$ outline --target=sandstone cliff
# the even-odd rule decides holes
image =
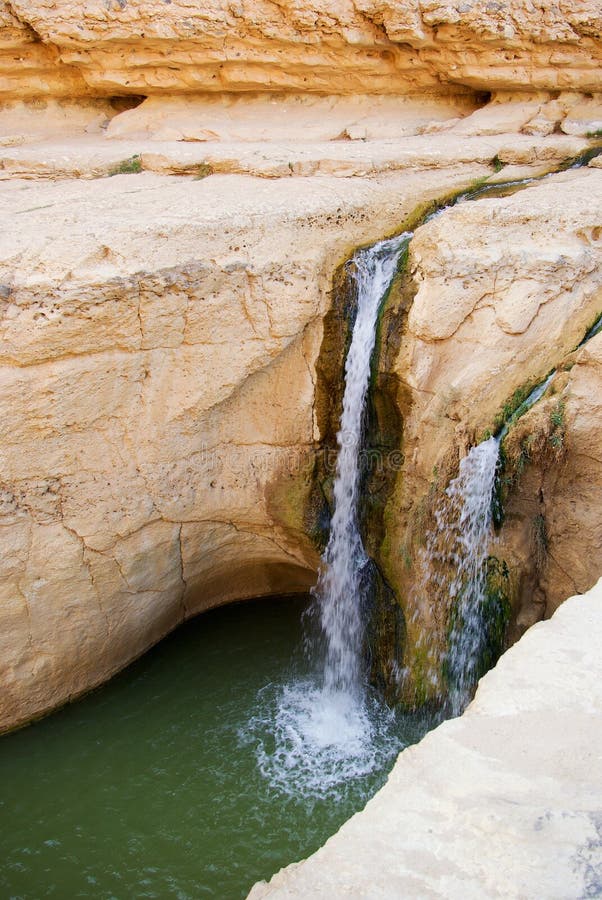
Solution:
[[[0,238],[1,569],[1,729],[21,724],[104,680],[185,618],[218,603],[269,593],[304,591],[313,583],[328,516],[328,486],[319,465],[329,433],[324,372],[336,407],[345,321],[331,322],[337,273],[354,248],[400,229],[430,202],[486,178],[540,175],[586,150],[601,124],[600,17],[596,3],[565,3],[548,10],[521,3],[360,2],[278,3],[15,0],[0,3],[0,205],[9,224]],[[382,397],[396,414],[387,425],[406,461],[400,477],[374,493],[387,541],[376,528],[371,549],[394,590],[409,633],[401,653],[415,683],[423,676],[418,634],[435,620],[441,638],[446,608],[416,600],[414,587],[430,492],[443,487],[462,451],[487,428],[515,388],[561,361],[599,310],[600,169],[590,168],[556,176],[516,196],[459,206],[419,229],[412,243],[408,283],[385,317],[387,341],[381,348]],[[515,634],[574,590],[589,588],[599,570],[597,501],[585,482],[600,483],[591,435],[599,412],[588,400],[599,381],[596,344],[579,354],[562,390],[566,424],[562,469],[537,458],[508,500],[503,552],[512,572]],[[545,518],[546,566],[529,567],[520,533]],[[578,567],[576,529],[586,521],[588,554]]]
[[[0,24],[4,32],[0,92],[7,96],[98,94],[137,94],[253,90],[312,91],[326,93],[394,93],[465,86],[487,91],[495,89],[599,90],[602,21],[599,4],[592,0],[537,6],[517,0],[507,3],[419,0],[401,3],[366,0],[296,0],[292,3],[219,0],[201,4],[147,0],[84,0],[2,0]]]

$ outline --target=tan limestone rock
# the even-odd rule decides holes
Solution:
[[[416,0],[402,4],[371,0],[300,0],[284,5],[259,0],[251,5],[218,0],[191,5],[182,0],[159,4],[152,0],[140,0],[136,4],[99,0],[3,0],[1,25],[7,47],[18,46],[23,57],[16,66],[14,56],[5,51],[0,60],[0,93],[81,95],[91,92],[107,95],[274,90],[345,94],[368,93],[403,93],[430,88],[449,91],[465,85],[478,90],[600,90],[600,10],[595,0],[550,6],[526,4],[520,0],[504,3]]]
[[[108,138],[198,141],[282,141],[292,142],[325,141],[339,139],[392,139],[419,132],[429,126],[472,112],[476,104],[471,94],[447,97],[436,94],[422,94],[418,97],[395,96],[315,96],[310,94],[252,93],[234,94],[150,97],[135,109],[121,114],[111,121],[106,133]]]
[[[593,134],[597,133],[602,136],[602,94],[595,97],[578,103],[571,107],[566,118],[562,121],[561,126],[562,131],[568,134],[583,135]]]
[[[34,142],[44,139],[64,139],[67,134],[71,138],[86,134],[102,135],[111,118],[119,112],[110,101],[103,99],[38,98],[37,100],[17,100],[10,102],[0,103],[0,143],[4,145],[20,144]]]
[[[189,175],[199,178],[212,174],[240,174],[274,178],[307,177],[325,175],[344,178],[372,176],[403,170],[435,169],[474,163],[490,166],[496,161],[515,168],[493,173],[490,178],[504,179],[544,174],[555,166],[586,151],[591,142],[583,138],[558,134],[545,136],[520,134],[465,137],[446,132],[436,136],[422,134],[385,140],[353,141],[349,140],[288,142],[280,141],[211,142],[138,140],[107,140],[91,134],[34,141],[0,150],[0,180],[19,178],[94,178],[114,174],[134,162],[141,171],[163,174]]]
[[[592,574],[602,558],[602,460],[599,450],[599,419],[602,405],[602,335],[597,335],[565,360],[541,401],[512,427],[503,445],[511,472],[515,459],[521,458],[519,470],[513,475],[516,483],[506,503],[506,520],[495,549],[521,574],[520,587],[520,606],[513,637],[517,637],[536,618],[552,615],[569,592],[585,592],[591,584]]]
[[[203,180],[146,174],[64,182],[7,180],[0,191],[0,204],[13,225],[1,235],[0,459],[3,479],[0,527],[6,538],[0,559],[1,629],[10,633],[10,645],[0,658],[2,684],[0,728],[15,726],[100,683],[185,618],[219,603],[281,591],[306,591],[315,577],[319,552],[306,533],[304,510],[318,434],[314,408],[315,370],[335,267],[357,246],[396,229],[417,204],[489,172],[489,167],[477,165],[419,173],[391,174],[372,179],[308,178],[263,179],[217,175]]]
[[[520,96],[513,94],[499,93],[494,95],[490,103],[470,115],[451,128],[452,133],[463,135],[487,135],[506,134],[519,131],[533,118],[538,114],[549,97],[544,94],[537,95],[529,94]]]
[[[59,50],[49,42],[42,42],[25,18],[21,17],[13,5],[6,0],[0,0],[0,98],[11,100],[21,97],[26,98],[53,97],[79,97],[89,93],[89,89],[80,73],[61,62]]]

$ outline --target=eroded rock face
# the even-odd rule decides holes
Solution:
[[[0,96],[4,99],[13,99],[17,97],[37,98],[41,96],[64,97],[80,97],[90,92],[80,73],[61,62],[58,48],[48,43],[44,43],[27,21],[21,18],[15,8],[5,0],[0,0]]]
[[[0,625],[4,626],[1,729],[25,721],[104,680],[184,618],[218,603],[271,593],[306,590],[313,582],[326,521],[328,486],[320,483],[315,459],[325,436],[319,373],[335,357],[323,324],[332,303],[332,275],[355,247],[396,231],[416,208],[505,166],[509,178],[541,173],[586,149],[600,122],[600,13],[591,0],[546,8],[517,3],[378,2],[212,3],[43,0],[0,0],[0,200],[7,223],[0,246],[1,504]],[[421,678],[417,641],[420,630],[442,635],[446,609],[417,599],[411,562],[423,538],[430,494],[453,472],[459,453],[485,428],[517,385],[545,371],[574,346],[599,303],[599,168],[542,183],[520,197],[459,207],[420,229],[413,240],[404,314],[393,309],[384,355],[390,405],[396,405],[406,462],[381,515],[386,543],[373,549],[410,622],[404,658],[415,685]],[[518,537],[525,513],[509,499],[505,551],[515,568],[527,573],[516,592],[516,628],[591,580],[594,562],[572,581],[527,568]],[[545,531],[556,567],[563,569],[577,552],[570,525],[585,516],[596,547],[595,505],[585,499]],[[559,511],[584,478],[592,447],[557,487]],[[584,415],[571,394],[565,413],[576,430]],[[592,363],[583,383],[571,380],[586,397],[598,375]],[[528,487],[550,476],[541,466]]]
[[[408,636],[399,691],[409,702],[441,691],[441,649],[445,646],[448,623],[447,596],[432,596],[425,586],[425,535],[436,528],[433,516],[438,499],[469,447],[499,426],[498,413],[519,388],[537,384],[574,349],[602,308],[600,179],[596,169],[588,168],[549,177],[509,197],[466,202],[448,210],[418,229],[411,243],[405,294],[394,302],[386,316],[393,316],[393,329],[404,329],[395,355],[382,349],[383,378],[389,369],[389,394],[394,396],[403,425],[404,467],[397,475],[383,514],[385,538],[375,553],[404,610]],[[509,520],[490,552],[510,566],[508,590],[517,616],[524,624],[552,611],[569,592],[588,589],[599,576],[601,560],[600,486],[602,479],[598,453],[590,446],[598,430],[594,424],[600,391],[597,338],[577,355],[562,396],[567,457],[555,454],[551,441],[547,461],[524,496],[510,503]],[[533,529],[546,512],[545,569],[529,580],[533,550]],[[587,524],[580,555],[577,520]],[[411,297],[407,313],[394,313]],[[428,634],[429,652],[424,653],[424,634]]]
[[[239,92],[217,95],[151,96],[135,109],[117,116],[108,125],[106,132],[107,138],[169,140],[203,142],[226,141],[267,141],[298,142],[344,140],[354,141],[394,139],[452,124],[473,112],[478,105],[472,93],[452,95],[425,92],[418,97],[401,95],[382,95],[327,96],[295,93],[253,93]]]
[[[481,164],[413,170],[377,174],[368,179],[337,177],[260,179],[240,176],[178,177],[144,174],[89,181],[5,181],[1,196],[13,224],[3,235],[1,269],[2,497],[3,728],[25,721],[107,678],[186,617],[219,603],[265,594],[307,590],[315,578],[326,497],[317,489],[315,458],[325,434],[315,373],[324,360],[324,317],[331,306],[332,273],[356,246],[399,228],[413,209],[492,171]],[[545,373],[576,345],[600,306],[599,169],[589,168],[554,176],[510,198],[482,200],[450,209],[418,230],[412,242],[407,286],[413,305],[387,330],[386,367],[400,415],[405,463],[384,510],[385,544],[371,548],[402,605],[408,631],[402,659],[410,674],[409,695],[425,677],[418,639],[425,630],[444,643],[446,606],[415,591],[431,493],[443,487],[462,453],[485,430],[516,387]],[[590,345],[568,375],[577,387],[566,399],[567,447],[576,449],[563,470],[540,469],[509,502],[502,555],[522,583],[514,590],[516,634],[574,589],[585,590],[597,572],[598,504],[587,483],[599,484],[592,439],[596,408],[583,412],[600,375]],[[549,568],[530,571],[524,541],[544,477]],[[557,138],[472,138],[484,158],[496,147],[517,158],[558,153]],[[563,582],[554,567],[573,572],[580,522],[587,522],[587,550],[577,576]],[[445,136],[445,150],[433,149],[436,160],[470,152]]]
[[[27,96],[43,93],[74,95],[75,91],[102,94],[270,90],[305,91],[340,94],[361,93],[396,93],[461,85],[488,91],[493,89],[600,90],[600,35],[602,27],[599,4],[593,0],[538,6],[517,0],[507,3],[418,0],[401,4],[370,0],[347,0],[335,3],[318,0],[279,4],[265,2],[233,3],[223,0],[191,6],[181,0],[169,3],[87,0],[83,4],[65,0],[2,0],[0,25],[5,33],[0,93]],[[26,68],[15,65],[14,49],[23,54]]]
[[[40,182],[7,181],[1,197],[14,225],[3,233],[0,272],[2,307],[0,376],[3,555],[0,562],[2,593],[2,727],[18,724],[101,682],[185,618],[218,603],[273,593],[305,591],[314,583],[319,554],[306,513],[319,434],[316,425],[315,372],[334,271],[354,247],[395,229],[422,197],[435,197],[451,184],[463,185],[484,171],[482,165],[428,174],[396,175],[368,181],[320,178],[269,181],[239,176],[215,176],[202,180],[142,174],[90,181]]]
[[[504,510],[504,523],[495,552],[507,562],[516,579],[517,613],[511,636],[516,638],[537,619],[550,616],[570,593],[584,593],[589,587],[602,559],[602,468],[598,420],[601,412],[602,356],[602,335],[597,335],[563,361],[542,400],[513,426],[504,442],[504,480],[509,484]]]

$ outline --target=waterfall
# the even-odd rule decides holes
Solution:
[[[328,544],[324,553],[318,582],[313,592],[318,609],[318,616],[326,646],[324,673],[324,690],[359,695],[362,689],[361,660],[364,626],[362,611],[362,573],[368,561],[361,538],[358,519],[358,495],[360,484],[364,410],[370,375],[370,365],[375,342],[378,311],[395,271],[401,254],[411,238],[410,232],[357,252],[353,258],[357,291],[357,311],[350,346],[346,360],[343,408],[337,440],[339,450],[333,491],[334,507]]]
[[[499,438],[492,437],[473,448],[461,462],[458,476],[451,481],[445,492],[445,513],[440,509],[436,516],[439,533],[444,532],[447,550],[445,562],[450,566],[451,576],[446,586],[452,613],[447,666],[451,705],[454,713],[458,714],[468,701],[478,675],[479,662],[486,647],[487,629],[484,617],[484,603],[486,596],[486,562],[492,527],[492,499],[499,456]]]
[[[305,666],[312,670],[310,675],[292,677],[286,685],[268,685],[258,698],[258,710],[246,729],[247,738],[271,732],[273,739],[268,746],[263,738],[257,740],[258,767],[272,788],[283,794],[340,801],[362,780],[389,764],[404,745],[396,715],[368,687],[362,664],[366,568],[369,561],[361,539],[358,510],[361,487],[364,417],[379,310],[411,234],[407,233],[355,253],[351,266],[356,285],[357,303],[350,345],[346,360],[343,406],[338,435],[338,453],[333,492],[334,505],[328,543],[323,555],[318,581],[314,591],[310,619],[318,623],[319,636],[307,635]]]
[[[442,605],[451,609],[446,665],[451,711],[459,715],[468,702],[480,673],[481,661],[489,641],[486,602],[486,563],[492,532],[492,505],[501,444],[511,426],[541,399],[556,373],[554,369],[542,382],[534,387],[526,398],[506,420],[498,435],[474,446],[460,463],[458,476],[450,482],[435,513],[436,529],[427,535],[425,587],[430,585],[431,593],[442,596]],[[584,339],[583,344],[602,328],[602,320],[590,329]]]
[[[321,667],[310,674],[293,672],[286,684],[268,684],[258,695],[257,711],[244,732],[244,740],[255,740],[259,769],[272,788],[289,795],[334,800],[344,795],[347,785],[378,770],[385,760],[392,760],[403,744],[395,729],[395,716],[369,688],[362,665],[369,562],[361,537],[359,520],[365,409],[380,306],[412,233],[406,233],[355,253],[352,262],[357,291],[357,304],[350,345],[345,364],[345,380],[329,538],[323,556],[309,616],[318,623],[319,639],[307,638],[305,663],[321,658]],[[436,656],[444,639],[424,645],[433,636],[425,632],[416,642],[435,687],[443,662],[448,673],[451,712],[459,714],[470,698],[489,638],[486,616],[487,557],[492,528],[492,502],[500,445],[510,425],[543,395],[552,375],[531,393],[498,435],[473,448],[460,464],[458,476],[450,483],[435,516],[437,528],[426,536],[424,590],[427,602],[434,604],[434,629],[440,628],[437,611],[451,609],[445,661]],[[452,202],[475,199],[489,188],[462,195]],[[602,329],[601,317],[586,334],[587,340]],[[427,221],[444,211],[440,207],[423,220]],[[399,669],[400,685],[408,673]],[[270,741],[255,736],[270,733]]]

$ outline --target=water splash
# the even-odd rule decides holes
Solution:
[[[267,685],[259,694],[256,712],[245,728],[244,742],[253,742],[259,769],[271,788],[285,796],[307,800],[327,799],[333,802],[341,802],[362,793],[364,778],[384,771],[408,742],[408,729],[402,732],[399,715],[388,708],[375,696],[367,696],[360,706],[351,695],[340,692],[328,694],[315,676],[294,679],[287,683]]]

